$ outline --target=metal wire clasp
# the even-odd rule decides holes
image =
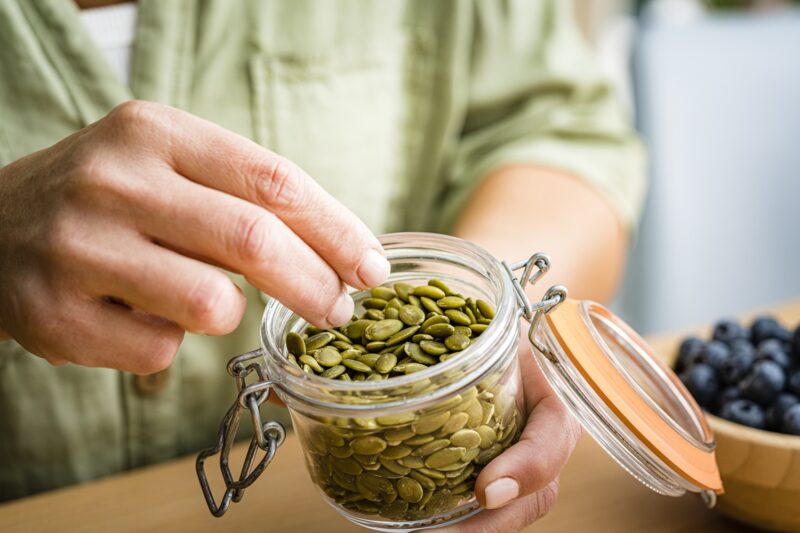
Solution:
[[[567,289],[562,285],[556,285],[549,288],[540,301],[532,304],[525,291],[526,286],[535,284],[550,268],[551,264],[549,256],[543,253],[535,253],[530,258],[512,264],[502,261],[503,266],[512,283],[524,318],[531,324],[528,333],[528,338],[532,345],[554,363],[559,362],[546,346],[542,345],[535,337],[535,333],[543,316],[554,309],[567,298]],[[522,274],[519,278],[515,276],[514,272],[523,269]]]
[[[285,440],[285,428],[277,421],[261,422],[260,406],[269,399],[274,382],[269,379],[263,366],[255,360],[263,356],[262,350],[258,349],[232,358],[227,365],[227,371],[235,379],[238,392],[237,397],[228,410],[220,425],[216,445],[199,453],[196,460],[196,471],[209,510],[216,518],[224,515],[231,503],[240,501],[246,489],[262,474],[273,458],[277,449]],[[234,479],[229,462],[229,455],[239,427],[241,414],[244,409],[249,409],[254,433],[247,451],[238,479]],[[220,469],[226,488],[218,505],[215,500],[204,467],[205,459],[220,453]],[[255,457],[258,449],[265,451],[264,457],[255,464]],[[251,384],[247,384],[247,378],[254,373],[257,379]]]

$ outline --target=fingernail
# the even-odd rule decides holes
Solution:
[[[519,486],[516,480],[506,477],[494,481],[486,487],[485,492],[486,508],[491,509],[498,508],[503,506],[515,498],[519,495]]]
[[[332,326],[339,326],[345,324],[352,316],[354,309],[354,303],[351,297],[347,293],[342,293],[337,300],[333,308],[326,317],[326,321]]]
[[[387,259],[381,253],[371,248],[367,252],[358,270],[358,276],[365,285],[369,287],[374,287],[379,285],[385,281],[389,275],[390,271],[390,265]]]

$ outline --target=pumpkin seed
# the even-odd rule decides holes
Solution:
[[[436,304],[442,309],[459,309],[466,304],[465,300],[459,297],[455,296],[446,296],[436,301]]]
[[[397,491],[400,497],[407,502],[412,503],[417,503],[423,498],[423,489],[420,483],[415,479],[408,477],[403,477],[398,480],[397,485]]]
[[[445,292],[441,289],[434,286],[428,285],[422,285],[414,288],[413,293],[416,296],[421,298],[424,297],[435,301],[443,298],[446,296]]]
[[[463,350],[468,347],[471,341],[470,341],[469,337],[456,333],[444,339],[444,344],[446,348],[452,351],[459,351]]]
[[[309,338],[305,341],[306,353],[312,352],[325,346],[334,340],[335,336],[331,332],[327,331],[323,331]]]
[[[381,453],[386,449],[388,445],[386,441],[378,436],[371,435],[371,436],[360,437],[351,441],[350,445],[355,453],[363,455],[372,455]]]
[[[399,309],[399,319],[405,324],[409,326],[421,324],[425,319],[425,313],[419,308],[413,305],[405,304]]]
[[[295,332],[289,332],[286,337],[286,343],[289,353],[297,357],[303,356],[306,352],[306,345],[304,340],[302,336]]]
[[[372,324],[366,328],[364,335],[368,340],[375,341],[385,341],[393,335],[403,329],[404,325],[400,320],[394,319],[384,319]]]
[[[483,300],[479,299],[475,301],[478,310],[482,316],[487,319],[492,319],[495,315],[495,311],[493,307],[487,302]]]

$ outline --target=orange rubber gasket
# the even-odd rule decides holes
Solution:
[[[722,492],[722,483],[713,450],[709,451],[698,448],[674,429],[646,402],[612,363],[593,337],[589,326],[583,318],[580,301],[567,299],[546,315],[549,326],[568,358],[591,387],[612,411],[641,442],[667,465],[687,480],[704,489]],[[633,331],[623,321],[598,304],[596,309],[627,331]],[[646,352],[651,355],[653,350],[646,346]]]

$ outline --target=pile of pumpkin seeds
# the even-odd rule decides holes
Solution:
[[[394,521],[428,521],[446,520],[470,511],[477,506],[474,496],[475,481],[483,467],[518,440],[520,432],[520,412],[510,389],[515,389],[496,375],[426,411],[368,419],[375,424],[375,429],[362,429],[364,421],[344,427],[343,418],[328,424],[312,420],[296,421],[295,427],[302,440],[312,479],[332,501],[348,510],[367,515],[376,515]]]
[[[415,286],[399,282],[391,288],[382,286],[371,289],[369,297],[360,301],[365,311],[342,327],[335,329],[320,329],[309,325],[303,333],[290,332],[286,338],[289,361],[306,372],[344,381],[381,380],[395,376],[413,373],[446,360],[468,347],[488,326],[494,316],[494,310],[488,302],[465,297],[452,291],[443,281],[432,279],[427,285]]]
[[[432,521],[453,518],[453,511],[468,512],[477,506],[474,497],[475,480],[483,467],[519,438],[521,417],[515,398],[517,390],[509,380],[517,377],[505,375],[508,364],[479,383],[431,408],[375,418],[345,418],[295,419],[295,428],[302,441],[312,478],[327,496],[346,509],[366,515],[376,515],[394,521]],[[482,300],[474,300],[454,292],[442,281],[433,279],[421,287],[403,283],[372,289],[368,297],[360,301],[363,312],[341,328],[324,330],[310,326],[300,333],[289,333],[286,339],[289,361],[308,373],[345,381],[383,380],[420,371],[457,355],[486,330],[495,314],[492,305]]]

